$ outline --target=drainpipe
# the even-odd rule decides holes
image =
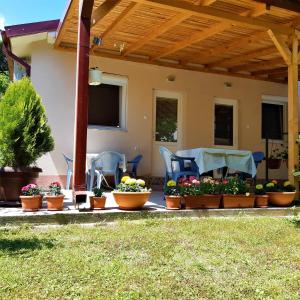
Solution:
[[[25,61],[21,58],[17,56],[11,52],[11,46],[9,38],[7,36],[5,31],[1,30],[0,29],[3,43],[3,51],[9,61],[9,59],[18,63],[24,67],[26,71],[26,75],[29,77],[30,77],[31,71],[31,66]],[[10,74],[12,80],[13,71],[10,67]]]

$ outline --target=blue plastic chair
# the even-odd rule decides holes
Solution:
[[[199,170],[194,157],[184,157],[178,156],[173,153],[166,148],[167,147],[160,146],[159,150],[164,162],[166,169],[166,173],[164,181],[165,188],[168,181],[169,180],[173,180],[177,182],[180,177],[190,176],[194,176],[199,179]],[[184,166],[186,161],[190,162],[189,166],[188,167]]]
[[[67,172],[66,185],[66,189],[69,190],[70,188],[71,179],[73,172],[73,159],[70,158],[63,153],[64,158],[67,164]]]
[[[93,191],[92,190],[94,183],[94,178],[96,174],[97,180],[97,188],[101,188],[102,180],[105,180],[106,184],[108,185],[108,184],[104,176],[107,175],[113,175],[115,180],[115,185],[119,184],[120,182],[120,176],[121,176],[119,168],[119,163],[122,162],[123,158],[122,154],[112,151],[107,151],[100,153],[97,157],[93,158],[91,164],[91,168],[89,172],[90,177],[89,184],[89,191]]]
[[[138,177],[137,176],[137,169],[140,162],[143,157],[142,155],[137,155],[133,160],[129,161],[127,161],[127,164],[131,165],[131,170],[129,170],[127,171],[129,175],[130,176],[134,178]]]

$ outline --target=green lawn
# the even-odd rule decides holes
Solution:
[[[258,218],[236,218],[234,219],[195,219],[145,220],[138,222],[123,221],[107,225],[102,224],[95,227],[82,227],[74,225],[63,226],[58,228],[38,228],[22,227],[15,229],[0,229],[0,299],[220,299],[300,299],[300,222],[282,219]]]

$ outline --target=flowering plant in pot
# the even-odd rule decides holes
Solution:
[[[94,196],[90,196],[90,201],[91,209],[103,209],[105,208],[106,198],[104,194],[104,190],[101,188],[97,188],[97,187],[93,189]]]
[[[203,194],[200,188],[200,181],[196,178],[193,176],[188,177],[190,178],[183,178],[179,181],[180,193],[183,197],[183,201],[185,205],[186,208],[191,209],[201,208],[200,200],[200,196]]]
[[[223,185],[220,181],[216,180],[211,177],[204,177],[200,182],[200,191],[204,194],[200,196],[200,204],[201,208],[219,208],[222,197],[223,189]]]
[[[254,207],[255,197],[255,195],[251,195],[249,192],[249,187],[246,183],[246,182],[237,177],[233,177],[223,181],[223,193],[224,191],[223,200],[223,204],[224,208],[249,208]]]
[[[112,193],[114,198],[120,209],[128,210],[132,210],[141,209],[144,205],[149,199],[151,193],[151,189],[148,189],[145,184],[145,181],[141,179],[130,178],[129,176],[125,176],[121,178],[121,183],[117,185],[116,189]]]
[[[268,201],[269,197],[266,193],[265,188],[263,184],[257,184],[255,187],[255,196],[256,194],[255,202],[255,206],[260,208],[264,208],[268,207]]]
[[[63,205],[64,195],[61,191],[61,184],[58,182],[53,182],[49,185],[49,189],[45,197],[47,202],[47,209],[50,210],[61,210],[63,209]]]
[[[181,207],[181,201],[182,197],[181,196],[179,187],[176,182],[177,181],[171,180],[170,179],[167,183],[166,187],[164,189],[164,195],[166,203],[166,208],[169,209],[180,209]]]
[[[35,184],[29,184],[27,185],[22,187],[21,190],[21,194],[20,198],[23,210],[24,211],[36,211],[41,207],[42,197],[40,188]]]
[[[293,204],[295,198],[296,192],[295,186],[294,186],[288,181],[286,181],[282,183],[278,183],[278,181],[274,180],[272,180],[272,181],[265,184],[265,188],[266,192],[269,197],[269,203],[275,206],[289,206]]]

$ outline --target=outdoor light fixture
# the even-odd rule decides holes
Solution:
[[[89,85],[100,85],[102,82],[102,78],[103,72],[96,67],[95,68],[91,68],[89,71]]]

